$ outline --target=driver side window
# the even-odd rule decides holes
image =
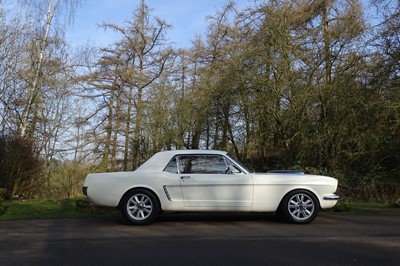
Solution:
[[[228,167],[223,156],[217,155],[183,155],[179,157],[179,169],[181,174],[223,174],[227,173]]]

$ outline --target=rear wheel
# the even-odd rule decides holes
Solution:
[[[312,222],[316,217],[319,211],[319,204],[317,199],[314,194],[308,191],[304,190],[296,190],[298,191],[293,191],[287,194],[282,201],[279,210],[279,212],[288,222],[300,224],[306,224]]]
[[[144,189],[134,189],[126,194],[121,201],[120,209],[123,216],[129,223],[136,225],[147,225],[153,223],[157,218],[160,212],[160,205],[158,200],[154,193]]]

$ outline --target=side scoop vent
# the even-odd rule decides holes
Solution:
[[[272,171],[268,171],[267,174],[299,174],[297,175],[305,174],[305,172],[301,170],[270,170]]]

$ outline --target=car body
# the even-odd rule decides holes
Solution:
[[[143,225],[153,223],[161,212],[198,212],[202,211],[213,212],[276,212],[291,222],[303,224],[308,223],[314,220],[319,210],[334,207],[340,197],[335,194],[338,184],[337,179],[330,177],[306,174],[296,171],[274,171],[266,173],[253,173],[225,151],[207,150],[176,150],[157,153],[134,171],[130,172],[96,173],[87,175],[84,184],[83,191],[95,205],[114,207],[119,207],[123,216],[132,224]]]

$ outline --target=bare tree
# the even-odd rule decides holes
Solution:
[[[142,0],[139,6],[135,11],[133,15],[132,21],[127,22],[125,26],[103,23],[103,27],[114,30],[122,35],[122,40],[116,43],[116,48],[122,52],[125,61],[128,65],[125,74],[122,78],[124,84],[129,90],[128,94],[126,129],[125,136],[126,142],[124,154],[124,169],[128,168],[127,158],[129,145],[128,142],[132,138],[132,162],[131,167],[136,168],[140,162],[142,127],[144,111],[144,102],[145,90],[151,86],[155,80],[159,78],[164,71],[164,67],[172,52],[172,49],[163,49],[166,40],[165,37],[166,30],[171,27],[163,19],[151,17],[149,9],[144,0]],[[132,109],[136,112],[134,119],[130,118]],[[131,136],[130,124],[134,124],[133,136]]]
[[[50,32],[54,26],[54,20],[59,16],[61,16],[63,9],[65,9],[70,12],[70,16],[67,18],[71,19],[73,14],[74,8],[79,4],[79,0],[68,1],[64,0],[48,0],[36,1],[24,0],[20,2],[25,5],[38,15],[38,23],[34,23],[38,26],[36,36],[39,43],[35,48],[36,59],[33,63],[33,71],[29,80],[27,80],[29,87],[28,97],[21,116],[20,136],[24,137],[26,136],[29,123],[29,119],[32,115],[33,106],[40,96],[41,90],[40,86],[41,86],[42,71],[43,65],[48,47]],[[37,118],[37,112],[34,112],[33,124],[31,126],[31,139],[35,128],[35,122]]]

